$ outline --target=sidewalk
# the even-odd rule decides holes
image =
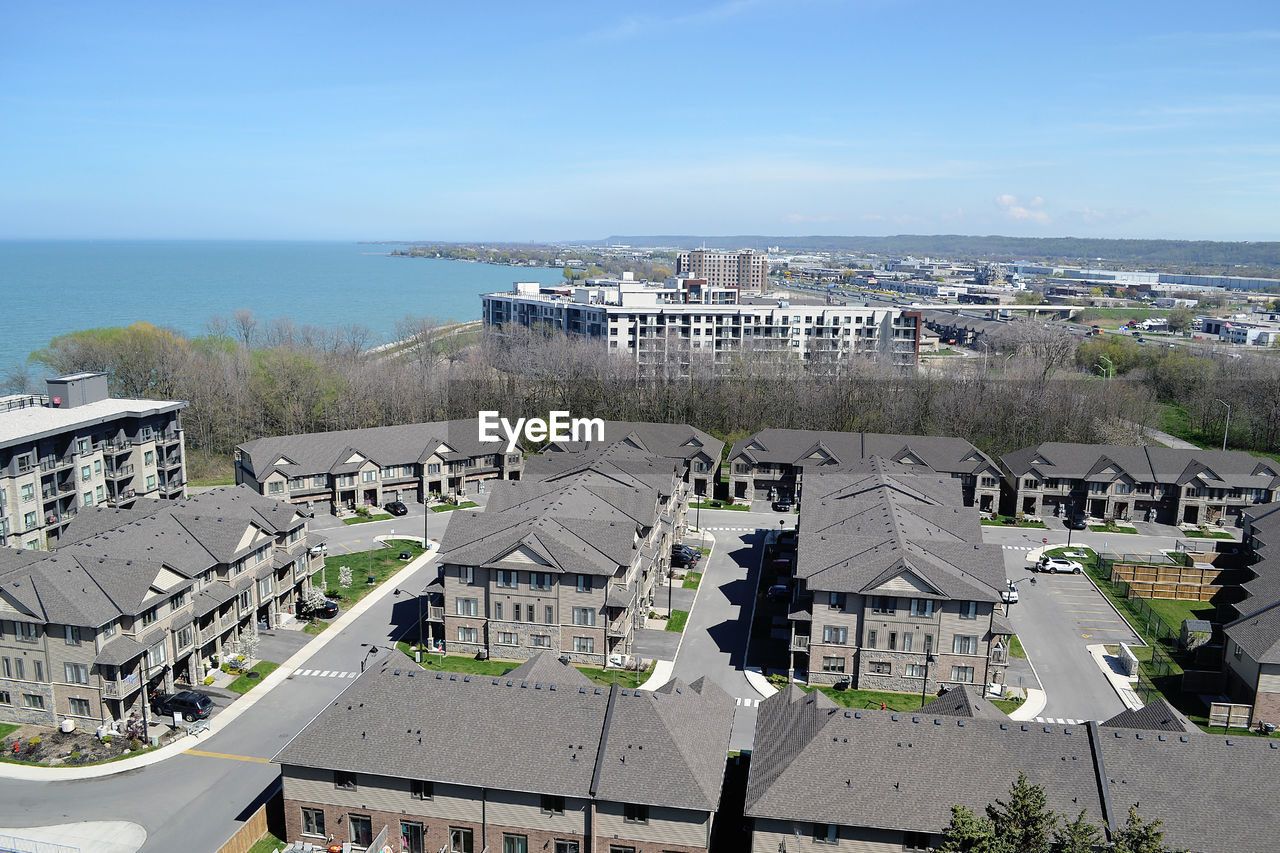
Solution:
[[[210,719],[210,734],[230,724],[286,679],[300,664],[336,637],[352,622],[385,596],[390,595],[397,586],[434,557],[439,551],[438,543],[432,542],[428,550],[386,580],[376,589],[335,620],[329,629],[304,646],[263,680],[261,684]],[[104,764],[81,767],[43,767],[0,762],[0,778],[46,782],[98,778],[119,774],[154,764],[198,747],[201,737],[197,735],[190,738],[184,736],[165,746],[128,758]]]
[[[685,632],[681,631],[680,638],[671,660],[656,660],[652,674],[638,689],[652,691],[664,685],[671,677],[676,659],[685,637]],[[715,551],[716,541],[714,535],[704,530],[698,530],[699,541],[706,543],[701,547],[709,547],[710,551],[706,556],[704,566],[709,566],[711,558]],[[697,598],[702,588],[702,583],[699,583],[689,607],[690,617],[697,602]]]

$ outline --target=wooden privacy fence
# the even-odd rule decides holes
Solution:
[[[217,853],[246,853],[269,831],[274,831],[279,837],[284,838],[283,794],[280,782],[278,778],[274,784],[263,792],[261,804],[228,841],[223,844]]]
[[[1129,595],[1133,597],[1151,599],[1173,599],[1209,602],[1223,588],[1219,586],[1206,586],[1190,584],[1166,583],[1157,583],[1133,581],[1129,584]]]
[[[1223,727],[1250,728],[1253,709],[1252,705],[1222,702],[1214,702],[1210,704],[1209,721],[1209,726]]]
[[[1149,565],[1126,563],[1114,563],[1112,567],[1112,581],[1123,580],[1131,583],[1136,582],[1184,584],[1198,585],[1210,585],[1221,584],[1221,576],[1224,570],[1211,566]]]

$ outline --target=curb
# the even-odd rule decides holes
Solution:
[[[1087,647],[1088,652],[1102,671],[1118,697],[1128,710],[1134,710],[1141,708],[1144,704],[1132,686],[1138,680],[1122,676],[1112,671],[1104,660],[1105,652],[1104,644],[1096,644]]]
[[[640,685],[637,689],[652,691],[668,682],[674,669],[675,660],[678,656],[689,624],[686,620],[686,631],[681,631],[676,650],[671,661],[656,660],[653,671],[644,684]],[[707,557],[708,565],[717,545],[715,536],[703,530],[698,530],[698,534],[702,541],[710,540],[711,546]],[[690,618],[692,617],[702,585],[701,580],[695,591],[694,601],[690,604]]]
[[[767,679],[757,667],[750,667],[743,670],[744,674],[750,686],[764,698],[768,698],[780,691],[767,681]]]
[[[287,678],[300,664],[326,645],[353,621],[397,587],[400,581],[424,566],[439,553],[439,543],[433,543],[433,547],[388,578],[374,591],[333,622],[329,629],[304,646],[265,678],[256,689],[244,695],[210,721],[209,735],[215,734],[214,723],[219,728],[234,721]],[[157,763],[195,748],[200,736],[195,736],[188,742],[184,736],[165,746],[134,759],[124,759],[109,763],[80,768],[44,767],[0,763],[0,778],[47,782],[99,778],[120,774]]]
[[[1035,688],[1026,688],[1026,699],[1021,705],[1008,715],[1011,720],[1023,721],[1032,719],[1040,714],[1047,705],[1047,695],[1044,690]]]

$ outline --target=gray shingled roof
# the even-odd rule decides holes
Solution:
[[[1280,662],[1280,600],[1275,600],[1224,626],[1224,633],[1255,661],[1265,663],[1273,663]]]
[[[1147,704],[1137,709],[1127,709],[1102,723],[1103,727],[1182,732],[1198,730],[1189,721],[1163,698],[1157,697]]]
[[[707,433],[690,425],[642,422],[605,421],[604,426],[604,440],[607,445],[624,444],[644,451],[651,457],[658,456],[688,461],[702,453],[718,464],[721,457],[723,443]],[[594,450],[600,443],[572,442],[555,442],[545,448],[553,454],[560,452],[575,453]]]
[[[977,718],[1007,722],[1009,717],[993,705],[976,690],[967,685],[960,684],[953,687],[937,698],[920,708],[918,712],[921,716],[943,715],[956,717]]]
[[[853,466],[874,455],[893,461],[913,460],[909,464],[922,465],[936,472],[971,474],[996,465],[993,460],[964,439],[953,437],[859,433],[807,430],[765,429],[734,444],[728,456],[730,463],[741,455],[755,462],[801,465],[814,468]],[[823,458],[830,459],[824,467]],[[809,458],[815,454],[822,458]]]
[[[508,672],[505,677],[510,679],[540,683],[545,687],[553,683],[557,684],[560,689],[584,687],[593,687],[594,683],[574,667],[560,662],[557,656],[549,652],[538,652],[526,661]]]
[[[676,682],[670,691],[657,693],[522,679],[513,672],[499,678],[427,672],[396,651],[379,666],[364,672],[274,757],[276,763],[514,791],[587,798],[593,796],[652,805],[715,811],[733,715],[733,701],[717,688],[705,684],[685,685]],[[545,668],[546,660],[528,664],[530,672]],[[465,725],[440,725],[439,720],[466,720]]]
[[[1138,483],[1186,484],[1199,475],[1208,485],[1229,488],[1274,488],[1280,484],[1280,464],[1240,451],[1190,450],[1148,446],[1100,445],[1070,443],[1046,442],[1012,452],[1001,457],[1001,462],[1014,476],[1019,478],[1032,471],[1045,478],[1082,479],[1099,482],[1111,482],[1125,475]]]

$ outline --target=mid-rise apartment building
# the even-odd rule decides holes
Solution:
[[[1166,524],[1201,524],[1233,522],[1246,508],[1271,501],[1280,487],[1280,463],[1239,451],[1190,450],[1148,446],[1118,446],[1060,443],[1042,443],[1000,457],[1005,473],[1005,488],[1014,512],[1038,516],[1082,513],[1095,519],[1128,519]]]
[[[981,511],[993,511],[999,503],[1002,473],[995,461],[964,439],[939,436],[916,436],[807,430],[765,429],[735,443],[728,456],[731,498],[736,502],[801,497],[805,471],[829,471],[852,467],[861,468],[872,455],[920,471],[946,474],[959,481],[964,505],[978,506]]]
[[[704,280],[714,287],[733,287],[745,291],[763,294],[768,291],[768,264],[767,255],[748,249],[730,252],[700,249],[677,253],[676,276]]]
[[[790,607],[792,668],[812,684],[845,684],[857,688],[921,693],[956,684],[1003,685],[1008,662],[1009,638],[1013,632],[1001,613],[1001,591],[1006,588],[1002,547],[983,544],[977,511],[963,505],[959,481],[944,475],[912,471],[911,467],[872,457],[860,472],[809,472],[798,523],[795,583]]]
[[[80,373],[47,380],[47,395],[19,394],[0,397],[0,545],[28,549],[55,547],[62,541],[68,524],[82,508],[100,506],[129,507],[138,499],[181,498],[185,493],[184,437],[180,414],[187,404],[179,401],[110,398],[105,373]]]
[[[388,848],[413,853],[706,853],[719,806],[735,702],[706,677],[687,684],[675,679],[654,691],[601,687],[545,653],[498,678],[426,671],[397,651],[390,657],[361,675],[273,758],[281,767],[287,840],[374,850]]]
[[[172,690],[175,684],[199,685],[216,657],[254,624],[272,627],[296,607],[302,584],[320,565],[318,541],[306,532],[305,519],[287,504],[258,496],[247,489],[226,487],[175,502],[144,502],[127,511],[99,506],[80,511],[56,553],[0,550],[0,722],[54,724],[68,716],[85,722],[124,719],[155,689]]]
[[[262,438],[237,446],[235,454],[236,481],[264,495],[287,501],[310,511],[337,512],[399,500],[422,502],[426,496],[463,495],[475,490],[486,480],[519,479],[524,462],[521,452],[504,453],[504,444],[479,441],[478,419],[457,420]]]
[[[726,365],[741,359],[771,355],[797,359],[816,367],[833,369],[852,357],[876,357],[904,367],[917,364],[920,313],[896,308],[829,303],[825,301],[739,296],[737,291],[686,279],[674,279],[662,284],[629,281],[588,283],[587,287],[548,287],[533,283],[515,283],[511,292],[483,295],[483,317],[487,330],[500,334],[512,327],[556,329],[568,335],[593,340],[610,353],[628,358],[647,372],[687,373],[699,364]]]

